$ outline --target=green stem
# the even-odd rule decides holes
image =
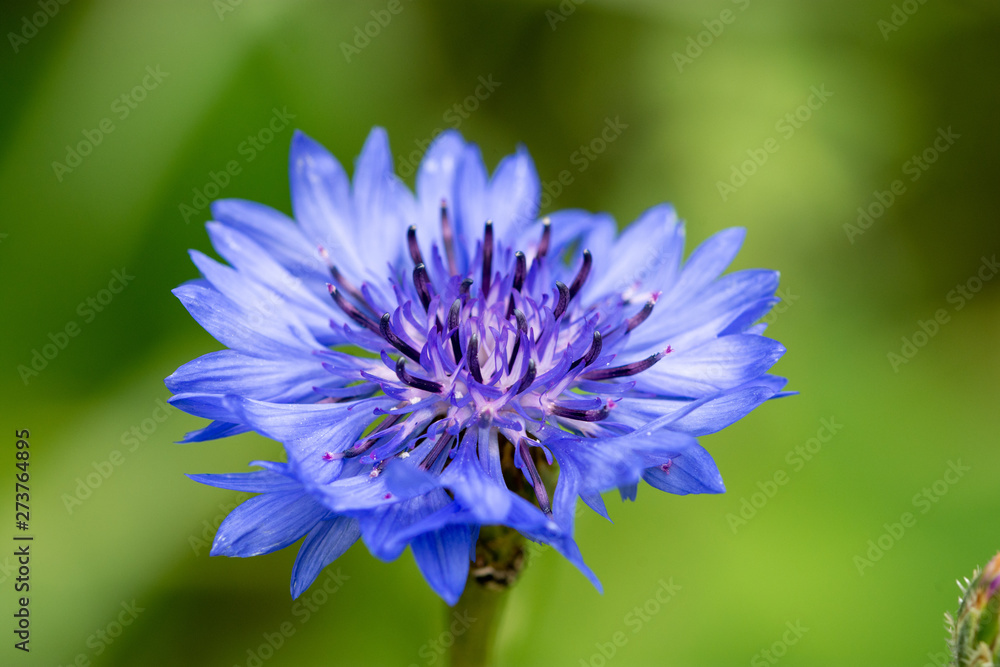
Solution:
[[[454,642],[451,648],[451,667],[487,667],[492,664],[492,660],[497,632],[509,589],[496,589],[482,586],[471,577],[465,591],[454,609],[449,608],[446,625],[454,634]],[[453,630],[467,625],[465,631],[460,634]]]
[[[476,557],[468,578],[465,589],[454,610],[449,609],[446,626],[452,633],[454,640],[451,649],[451,667],[486,667],[492,663],[496,635],[509,590],[524,567],[523,537],[516,531],[502,526],[482,526],[476,545]]]

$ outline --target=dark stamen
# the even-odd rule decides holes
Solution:
[[[474,333],[471,337],[467,349],[467,361],[469,369],[476,382],[483,383],[483,378],[478,358],[479,350],[479,338],[478,333]]]
[[[549,218],[546,218],[542,221],[543,225],[543,233],[536,252],[536,260],[539,260],[545,257],[549,249],[551,236],[551,224]]]
[[[409,374],[405,369],[405,360],[401,357],[397,360],[396,369],[396,374],[400,381],[414,388],[433,393],[439,393],[442,389],[442,385],[433,381],[416,377]]]
[[[493,229],[493,223],[489,219],[485,224],[483,247],[482,282],[482,292],[484,296],[488,295],[491,283],[492,263],[492,258],[494,246]]]
[[[386,431],[395,425],[402,417],[402,415],[390,415],[378,425],[374,431],[364,438],[358,441],[350,448],[342,453],[331,455],[328,460],[353,458],[361,455],[368,451],[379,439],[387,435]]]
[[[602,336],[600,332],[595,330],[593,335],[592,344],[590,348],[583,359],[585,366],[588,366],[596,360],[602,349]]]
[[[461,283],[459,289],[460,295],[463,299],[469,295],[470,290],[471,286],[474,282],[472,278],[465,278]]]
[[[362,304],[367,306],[366,299],[360,290],[342,275],[338,268],[332,262],[329,254],[323,246],[318,246],[319,253],[327,265],[334,283],[341,289],[356,299]]]
[[[419,364],[420,362],[420,353],[403,340],[390,329],[391,317],[389,313],[384,313],[380,322],[380,333],[382,337],[400,352]]]
[[[425,265],[421,263],[416,265],[413,271],[413,278],[414,284],[418,292],[420,299],[425,311],[428,309],[433,293],[433,288],[429,277]]]
[[[572,299],[579,291],[588,277],[592,266],[592,256],[589,250],[585,249],[583,252],[583,263],[579,271],[570,287],[570,291],[569,298]]]
[[[449,311],[447,327],[449,331],[452,331],[451,338],[452,349],[455,362],[458,363],[461,356],[461,351],[459,334],[458,329],[460,314],[462,306],[462,299],[456,299]]]
[[[515,254],[516,266],[513,281],[512,290],[518,292],[522,289],[526,273],[526,259],[523,252],[517,251]],[[515,303],[512,291],[509,301],[506,317],[509,318],[513,311]]]
[[[547,491],[530,454],[526,439],[521,439],[518,446],[520,451],[521,458],[528,473],[531,479],[533,489],[539,504],[540,509],[547,515],[552,514]]]
[[[527,331],[527,327],[526,318],[523,312],[515,308],[513,311],[517,324],[517,331],[515,341],[508,364],[508,369],[510,369],[516,359],[521,343],[521,338],[520,334]]]
[[[374,322],[374,320],[351,304],[334,285],[328,283],[328,290],[339,308],[353,320],[376,334],[380,334],[379,325]]]
[[[453,275],[457,274],[457,267],[454,248],[454,237],[452,228],[449,220],[446,200],[442,199],[440,209],[440,214],[442,233],[442,237],[448,262],[449,272]]]
[[[425,470],[429,469],[450,443],[453,436],[446,431],[441,434],[441,435],[431,450],[419,465],[420,469]]]
[[[673,350],[668,346],[664,351],[650,356],[642,360],[621,366],[596,370],[586,373],[582,377],[589,380],[601,380],[634,375],[643,371],[651,367],[655,364],[666,354],[670,353]]]
[[[526,372],[517,388],[515,395],[518,395],[528,390],[534,381],[536,376],[536,365],[534,360],[530,360]]]
[[[569,419],[580,421],[594,422],[603,420],[609,415],[610,411],[607,406],[600,407],[602,408],[585,410],[565,407],[558,405],[552,405],[550,411],[551,414]]]
[[[630,332],[644,322],[649,317],[658,298],[659,294],[655,293],[644,305],[643,309],[628,319],[626,323],[626,332]]]
[[[411,225],[407,231],[407,237],[409,252],[414,264],[424,264],[424,263],[417,239],[417,230],[415,226]]]
[[[513,289],[516,291],[520,291],[523,285],[526,273],[526,259],[524,253],[518,250],[515,254],[516,265],[515,268],[515,272],[513,280]]]
[[[599,355],[602,349],[602,336],[599,331],[594,330],[592,344],[584,356],[577,360],[570,366],[570,370],[575,368],[582,363],[583,363],[585,367],[593,363]]]
[[[557,319],[564,313],[569,302],[570,296],[569,289],[566,285],[559,281],[557,281],[556,286],[559,292],[559,297],[553,312],[554,318]]]

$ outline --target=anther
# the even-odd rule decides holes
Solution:
[[[509,318],[513,311],[515,303],[514,299],[513,292],[518,292],[522,289],[526,273],[526,259],[523,252],[517,251],[515,254],[516,263],[512,287],[512,294],[510,295],[506,317]]]
[[[462,304],[461,299],[456,299],[450,308],[448,317],[447,328],[451,332],[451,343],[455,362],[458,363],[461,356],[461,348],[458,327]]]
[[[440,207],[440,216],[443,244],[445,248],[450,274],[457,275],[457,267],[454,248],[454,237],[453,232],[448,215],[447,205],[446,200],[442,199]]]
[[[584,410],[557,405],[552,405],[550,409],[551,414],[565,418],[580,421],[594,422],[603,420],[609,415],[610,411],[607,406],[602,406],[601,408]]]
[[[569,289],[569,298],[572,299],[579,291],[588,277],[591,270],[593,257],[588,249],[583,250],[583,262],[581,267]]]
[[[530,477],[533,489],[540,508],[547,515],[551,515],[551,508],[547,491],[531,456],[526,440],[522,438],[518,445],[522,461]]]
[[[364,305],[367,305],[365,298],[361,291],[347,279],[343,275],[335,265],[333,264],[328,252],[323,246],[318,246],[319,253],[327,266],[333,281],[339,288],[345,291]]]
[[[480,383],[484,383],[479,362],[479,338],[478,333],[473,333],[469,341],[467,349],[467,361],[470,372],[475,380]]]
[[[348,301],[334,285],[328,283],[328,289],[331,295],[338,307],[353,320],[376,334],[380,334],[379,325],[374,322],[370,317],[358,309]]]
[[[564,313],[569,302],[570,296],[569,288],[560,281],[556,281],[556,286],[559,292],[558,300],[553,311],[554,318],[557,319]]]
[[[453,436],[446,431],[440,436],[431,450],[425,457],[419,465],[419,469],[428,470],[452,442]]]
[[[655,292],[645,304],[643,308],[637,313],[628,319],[626,323],[626,332],[630,332],[644,322],[650,315],[661,293]]]
[[[591,365],[598,357],[602,349],[602,336],[600,332],[595,330],[593,334],[592,344],[584,356],[577,360],[570,366],[570,371],[582,363],[585,367]]]
[[[391,316],[388,312],[382,315],[380,322],[380,333],[382,337],[400,352],[414,361],[420,364],[420,353],[403,340],[390,329]]]
[[[542,222],[543,226],[543,233],[536,252],[536,259],[540,260],[546,256],[550,245],[551,235],[551,225],[550,220],[547,216]]]
[[[490,289],[492,273],[492,260],[494,245],[493,223],[489,219],[485,224],[483,247],[482,280],[482,292],[484,296],[488,295]]]
[[[411,225],[407,231],[407,237],[409,253],[414,264],[424,264],[422,256],[417,239],[417,231],[416,226]]]
[[[642,360],[625,365],[616,367],[600,369],[588,372],[582,376],[589,380],[603,380],[634,375],[648,369],[658,362],[663,356],[670,353],[673,350],[668,346],[665,350],[650,356]]]
[[[508,364],[508,370],[512,366],[517,356],[521,342],[521,336],[520,334],[527,331],[527,325],[526,318],[523,312],[516,308],[512,310],[517,322],[517,331],[515,341]]]
[[[433,393],[439,393],[442,389],[442,385],[436,382],[416,377],[409,374],[405,369],[405,360],[401,357],[397,360],[396,369],[396,374],[400,381],[414,388]]]
[[[518,395],[528,390],[534,381],[536,376],[536,365],[534,360],[530,360],[526,371],[514,395]]]
[[[415,265],[413,272],[413,280],[422,304],[426,312],[428,308],[433,294],[433,290],[430,279],[427,273],[426,266],[422,263]]]

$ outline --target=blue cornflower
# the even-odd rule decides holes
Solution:
[[[730,425],[782,390],[786,380],[766,373],[785,350],[756,323],[776,303],[777,272],[747,269],[720,277],[743,243],[743,229],[718,232],[683,262],[684,228],[669,205],[654,206],[619,235],[612,217],[575,210],[560,211],[538,221],[539,178],[525,149],[505,158],[489,178],[478,149],[453,131],[442,133],[426,152],[413,194],[394,174],[386,132],[376,128],[363,147],[352,182],[336,159],[309,137],[297,132],[291,150],[292,219],[266,206],[242,200],[217,200],[208,229],[213,245],[229,267],[192,250],[192,258],[203,277],[173,290],[195,319],[225,347],[182,366],[166,380],[175,406],[213,422],[185,438],[189,443],[253,430],[283,443],[288,462],[253,462],[261,471],[191,476],[211,486],[260,493],[234,510],[218,529],[211,554],[246,557],[275,551],[305,537],[292,572],[292,596],[299,596],[325,567],[361,537],[375,557],[395,560],[408,545],[429,585],[451,605],[461,596],[480,526],[503,525],[557,549],[600,587],[572,539],[576,498],[607,517],[600,492],[618,488],[623,498],[635,499],[639,479],[675,494],[723,492],[723,482],[714,461],[695,439]]]

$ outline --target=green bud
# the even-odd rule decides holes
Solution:
[[[971,579],[958,583],[963,592],[957,614],[954,618],[949,614],[944,615],[951,635],[952,667],[992,667],[1000,662],[1000,553],[981,571],[977,570]]]

